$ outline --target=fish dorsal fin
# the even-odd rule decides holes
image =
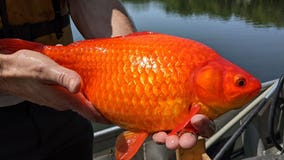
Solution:
[[[186,130],[188,132],[192,132],[196,133],[197,131],[192,127],[191,126],[190,122],[192,117],[199,112],[201,107],[200,104],[192,104],[191,109],[190,107],[190,112],[187,117],[186,117],[184,121],[182,121],[179,125],[178,123],[177,127],[172,130],[169,134],[170,135],[175,135],[179,132],[183,130]]]
[[[148,137],[148,133],[146,132],[137,132],[125,131],[119,135],[116,141],[116,160],[130,160],[136,153],[144,142],[147,137]]]
[[[131,33],[127,35],[119,36],[113,37],[116,38],[131,37],[140,36],[147,35],[151,35],[160,34],[160,33],[148,31],[144,31],[140,32],[137,32]]]
[[[127,36],[136,36],[143,35],[147,35],[160,34],[156,32],[147,31],[143,31],[141,32],[136,32],[126,35]]]

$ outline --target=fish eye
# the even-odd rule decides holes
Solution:
[[[239,87],[244,87],[246,84],[246,79],[242,77],[238,77],[235,82],[236,86]]]

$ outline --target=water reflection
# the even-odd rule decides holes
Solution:
[[[223,20],[227,20],[234,16],[243,19],[247,22],[257,26],[266,27],[274,26],[277,27],[284,27],[284,0],[205,0],[207,1],[199,0],[124,0],[122,1],[134,4],[141,9],[145,9],[150,2],[154,2],[158,3],[161,8],[168,14],[178,14],[179,16],[200,15],[207,15],[212,18],[219,18]]]

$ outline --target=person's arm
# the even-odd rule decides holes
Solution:
[[[6,93],[23,98],[23,99],[28,100],[37,104],[44,105],[59,110],[74,110],[89,120],[101,122],[106,122],[103,117],[99,114],[87,99],[80,93],[81,79],[77,73],[61,66],[48,57],[35,51],[25,50],[20,50],[12,54],[0,54],[0,92]]]
[[[80,32],[84,37],[84,38],[90,39],[88,38],[110,37],[122,35],[125,35],[136,31],[135,27],[132,21],[129,17],[126,11],[121,3],[117,0],[69,0],[69,7],[71,16],[76,26]]]

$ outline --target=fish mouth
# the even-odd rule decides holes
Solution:
[[[249,101],[256,97],[260,92],[261,88],[261,84],[259,80],[255,78],[252,78],[251,81],[252,81],[251,86],[252,86],[250,90],[251,90],[248,94],[247,98],[245,98]]]
[[[260,82],[257,80],[257,85],[258,83],[257,87],[254,87],[256,88],[252,91],[251,96],[254,97],[255,97],[259,94],[262,87]]]
[[[257,88],[259,87],[256,88],[252,90],[251,90],[244,95],[241,95],[234,98],[235,100],[233,104],[234,104],[233,106],[235,107],[232,107],[236,109],[243,106],[244,106],[250,102],[258,96],[260,92],[260,88],[262,87]]]
[[[259,94],[260,93],[261,85],[258,86],[260,87],[257,87],[249,93],[248,94],[244,101],[244,105],[249,102],[256,98]]]

